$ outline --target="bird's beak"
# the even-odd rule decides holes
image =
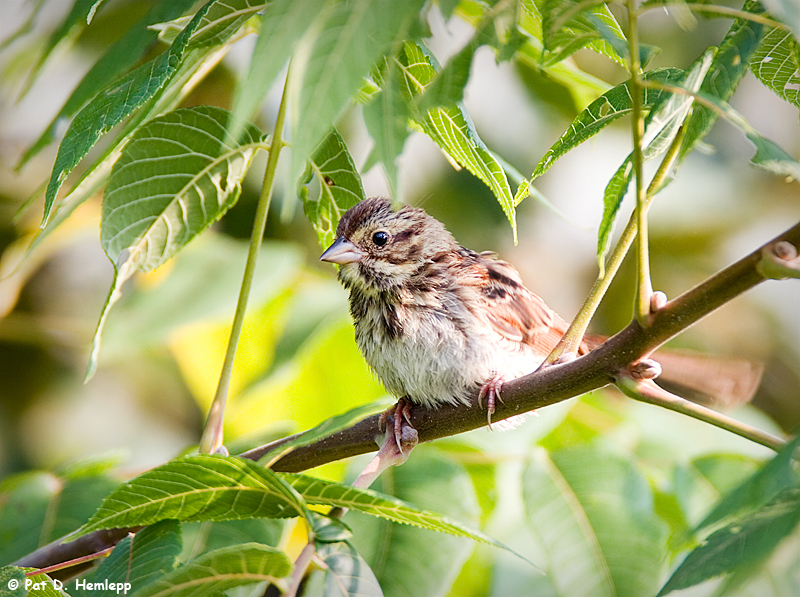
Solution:
[[[356,262],[361,260],[364,254],[361,250],[344,236],[339,236],[332,244],[320,257],[320,261],[325,261],[340,265]]]

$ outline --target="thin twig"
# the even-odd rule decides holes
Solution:
[[[213,403],[210,409],[206,425],[199,446],[200,453],[214,453],[222,447],[224,414],[237,348],[241,334],[250,292],[270,206],[279,156],[283,145],[282,138],[288,103],[288,94],[291,68],[291,64],[286,76],[284,89],[275,124],[260,198],[258,204],[241,287],[225,357]]]
[[[632,399],[654,405],[686,415],[726,430],[776,451],[778,451],[786,445],[785,441],[773,435],[706,407],[687,400],[671,393],[658,386],[651,381],[637,382],[628,378],[623,378],[616,385],[623,393]]]

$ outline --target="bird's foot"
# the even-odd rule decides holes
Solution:
[[[483,407],[482,400],[486,397],[487,419],[489,428],[492,429],[492,416],[494,413],[497,400],[502,401],[501,393],[502,387],[505,381],[505,376],[499,373],[495,373],[489,380],[482,385],[478,397],[478,403],[481,408]]]
[[[391,418],[392,424],[387,433],[387,443],[392,436],[395,444],[401,455],[406,448],[410,451],[418,442],[418,434],[411,422],[410,415],[412,406],[412,402],[406,397],[401,397],[396,404],[380,415],[379,422],[379,429],[382,432],[387,430],[387,423]]]

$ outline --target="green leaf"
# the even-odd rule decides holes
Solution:
[[[96,143],[102,135],[121,122],[152,97],[174,74],[179,65],[190,38],[209,9],[218,0],[209,0],[196,14],[167,51],[105,88],[86,106],[78,113],[68,129],[59,147],[53,171],[46,190],[42,228],[47,223],[58,191],[69,174]]]
[[[31,472],[5,478],[0,486],[0,562],[12,562],[43,545],[75,530],[89,518],[103,500],[119,483],[106,473],[79,475],[64,474],[59,476],[46,472]]]
[[[582,48],[587,47],[610,58],[622,66],[627,67],[628,48],[626,39],[619,25],[606,4],[594,5],[586,3],[584,7],[579,0],[542,0],[541,5],[542,38],[544,46],[544,65],[551,65],[563,60]]]
[[[658,594],[665,595],[673,591],[693,586],[709,579],[728,573],[745,569],[753,570],[772,553],[780,541],[792,532],[800,522],[800,490],[795,489],[782,492],[768,504],[733,521],[728,525],[716,531],[706,538],[702,545],[691,552],[673,574]]]
[[[359,174],[343,140],[334,128],[313,152],[303,175],[298,182],[298,195],[302,200],[305,213],[316,231],[321,247],[326,248],[333,242],[337,223],[345,211],[365,198],[365,195]],[[310,197],[308,185],[314,175],[319,183],[319,196],[316,200]]]
[[[303,593],[304,597],[383,597],[383,592],[377,579],[367,563],[358,553],[352,545],[346,542],[320,544],[317,548],[317,556],[325,566],[321,570],[313,570],[308,579]]]
[[[750,68],[756,77],[779,97],[796,106],[800,107],[800,45],[793,37],[791,33],[777,28],[769,30],[753,55],[750,64]]]
[[[250,461],[238,458],[213,455],[194,455],[179,458],[145,473],[124,484],[106,498],[92,517],[77,533],[70,536],[71,540],[97,530],[148,525],[162,520],[171,519],[187,522],[233,520],[254,517],[274,517],[305,516],[305,505],[302,499],[280,476]]]
[[[437,513],[421,509],[399,499],[367,489],[358,489],[351,486],[327,481],[303,475],[284,473],[283,477],[303,498],[308,504],[320,504],[351,509],[394,522],[405,524],[462,537],[466,537],[506,549],[508,548],[478,530],[472,529],[459,522]]]
[[[292,164],[290,176],[294,179],[300,175],[307,159],[324,138],[361,85],[363,79],[384,54],[406,36],[423,5],[424,0],[409,0],[402,2],[391,0],[354,0],[335,4],[328,10],[322,11],[317,21],[318,33],[305,61],[294,63],[297,90],[295,108],[292,113]]]
[[[764,36],[765,30],[763,25],[751,21],[736,19],[719,48],[701,88],[701,92],[724,101],[729,100],[746,73],[750,60]],[[679,159],[683,160],[699,141],[703,139],[713,126],[719,116],[712,110],[703,106],[695,106],[687,123],[687,130],[680,150]],[[763,10],[758,2],[748,0],[743,9],[759,15]]]
[[[213,596],[232,588],[261,582],[276,583],[286,589],[284,578],[288,576],[292,566],[290,561],[284,553],[274,548],[255,543],[248,543],[220,549],[207,553],[163,576],[158,580],[135,592],[135,597],[200,597],[208,595]]]
[[[763,466],[759,471],[728,494],[705,518],[697,527],[696,531],[709,528],[729,518],[733,518],[757,509],[771,500],[783,489],[797,486],[800,478],[794,469],[793,455],[800,442],[800,436],[784,447],[776,456]]]
[[[499,202],[511,225],[515,242],[517,238],[515,206],[509,183],[502,167],[479,137],[469,116],[460,104],[447,107],[438,107],[416,117],[419,126],[452,160],[468,170],[490,188]],[[436,71],[431,59],[421,47],[411,42],[405,42],[399,60],[403,75],[403,91],[408,100],[422,92],[434,79]]]
[[[380,81],[380,92],[375,99],[363,107],[363,115],[366,126],[375,143],[364,170],[368,171],[373,163],[381,162],[386,173],[391,195],[395,200],[399,199],[398,178],[396,160],[401,153],[405,142],[410,133],[408,124],[412,116],[409,106],[400,92],[399,71],[397,64],[393,59],[386,59],[386,66]]]
[[[763,4],[772,15],[780,20],[790,28],[796,39],[800,39],[800,5],[794,0],[764,0]]]
[[[653,595],[659,584],[664,563],[662,557],[666,533],[664,524],[654,513],[652,492],[646,480],[630,461],[618,456],[588,448],[562,449],[549,455],[542,449],[537,450],[523,475],[523,493],[529,524],[539,537],[549,558],[546,572],[554,584],[557,594],[575,596]]]
[[[627,81],[610,89],[594,101],[576,117],[567,130],[551,147],[537,165],[531,177],[532,180],[544,174],[561,157],[621,117],[631,113],[632,109],[632,99],[630,95],[630,82]],[[662,83],[676,83],[684,77],[685,73],[682,69],[666,68],[647,72],[644,76],[644,80]],[[670,94],[661,90],[645,88],[642,94],[642,107],[647,111]]]
[[[181,527],[183,539],[183,552],[180,557],[179,561],[187,561],[197,554],[233,545],[251,542],[255,542],[273,546],[277,546],[284,531],[286,521],[282,519],[250,518],[249,519],[211,522],[183,523]]]
[[[149,271],[164,263],[193,238],[221,217],[238,199],[242,182],[256,149],[261,147],[260,131],[250,124],[239,145],[227,133],[229,113],[221,108],[201,106],[180,109],[149,121],[135,133],[124,149],[112,172],[103,203],[101,227],[101,245],[114,265],[115,273],[111,291],[102,312],[93,341],[87,375],[88,379],[95,371],[104,324],[111,308],[119,297],[121,286],[136,270]]]
[[[87,583],[113,583],[120,587],[128,583],[127,593],[133,588],[137,591],[167,574],[176,567],[182,546],[180,525],[176,521],[166,520],[143,529],[132,536],[128,536],[118,543],[110,555],[90,574],[83,579],[85,584],[71,586],[68,593],[73,597],[90,597],[95,591],[85,589]]]
[[[307,0],[300,2],[293,0],[274,0],[269,5],[262,18],[261,29],[252,56],[247,76],[241,79],[236,89],[233,112],[231,135],[238,139],[241,124],[252,117],[258,107],[263,101],[277,76],[284,67],[296,45],[323,9],[326,0]]]
[[[268,2],[261,0],[225,0],[212,3],[190,38],[188,49],[220,45],[232,36],[252,17],[267,6]]]
[[[24,597],[28,594],[25,588],[25,571],[21,568],[13,566],[2,566],[0,569],[0,597]]]
[[[93,97],[122,73],[137,62],[155,39],[158,33],[148,27],[154,24],[173,19],[182,14],[194,4],[194,0],[179,0],[175,1],[155,3],[145,16],[127,30],[122,37],[112,45],[83,78],[59,112],[39,138],[24,154],[17,168],[21,168],[45,147],[55,140],[56,130],[60,124],[73,116]]]

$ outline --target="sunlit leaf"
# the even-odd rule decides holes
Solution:
[[[327,247],[334,241],[336,225],[345,211],[365,198],[360,176],[349,152],[339,133],[334,128],[312,153],[306,170],[298,183],[298,195],[302,200],[305,213],[316,231],[320,243],[323,248]],[[308,185],[313,175],[319,183],[319,195],[317,199],[310,197]]]
[[[285,588],[286,584],[282,581],[291,571],[291,562],[283,552],[271,547],[255,543],[246,543],[208,552],[164,575],[160,579],[135,592],[137,597],[190,597],[215,596],[229,589],[261,582],[276,583]]]
[[[219,45],[232,36],[245,22],[267,6],[268,2],[261,0],[225,0],[213,3],[209,8],[194,31],[189,42],[189,48]]]
[[[700,91],[725,101],[729,100],[745,75],[752,56],[757,49],[765,33],[765,27],[758,23],[742,19],[737,19],[720,45]],[[719,116],[713,110],[702,106],[695,106],[687,123],[687,128],[679,155],[682,160],[706,134],[710,131]],[[753,0],[748,0],[743,9],[756,14],[763,12],[761,5]]]
[[[145,473],[124,484],[106,498],[96,512],[72,539],[100,529],[119,528],[147,525],[163,520],[172,519],[186,522],[232,520],[254,517],[269,517],[304,516],[305,507],[301,498],[280,476],[250,461],[238,458],[213,455],[196,455],[179,458]]]
[[[540,161],[530,178],[534,179],[544,174],[562,156],[588,139],[613,122],[632,112],[632,99],[630,95],[630,82],[627,81],[607,91],[578,115],[570,126],[552,146]],[[669,68],[650,71],[644,75],[644,79],[661,83],[672,83],[680,81],[686,73],[680,69]],[[642,95],[642,108],[647,110],[667,96],[668,92],[656,89],[644,88]]]
[[[627,41],[619,25],[606,4],[581,3],[577,0],[543,0],[539,5],[541,9],[542,37],[545,53],[545,64],[552,64],[562,61],[583,47],[588,47],[612,59],[621,65],[626,67],[627,55]]]
[[[235,96],[231,134],[235,138],[239,136],[242,123],[252,118],[257,108],[263,101],[275,79],[284,67],[296,45],[306,31],[322,11],[325,0],[307,0],[300,2],[293,0],[273,0],[265,11],[262,18],[261,27],[252,56],[247,76],[243,77],[237,86]]]
[[[381,162],[386,173],[392,198],[399,199],[397,164],[396,160],[402,151],[406,139],[410,133],[409,124],[412,114],[408,104],[400,92],[399,69],[394,59],[386,59],[380,82],[380,93],[374,100],[364,106],[363,113],[366,126],[375,143],[364,170],[367,171],[374,163]]]
[[[444,150],[451,159],[468,170],[490,188],[500,204],[510,223],[516,241],[516,217],[514,199],[504,170],[479,137],[470,118],[461,105],[454,105],[446,107],[439,107],[417,116],[417,123],[426,134]],[[399,60],[403,75],[403,85],[402,90],[408,99],[416,97],[434,80],[436,73],[432,59],[421,47],[411,42],[405,42]]]
[[[150,271],[171,258],[180,248],[222,216],[238,198],[243,180],[255,150],[261,146],[260,131],[250,125],[238,144],[227,134],[229,113],[219,108],[201,106],[181,109],[152,120],[135,133],[114,167],[105,193],[101,226],[101,244],[116,270],[111,292],[103,309],[93,342],[87,376],[91,377],[96,367],[104,324],[111,308],[119,297],[121,285],[136,271]]]
[[[642,157],[646,160],[652,159],[666,151],[687,119],[693,100],[691,95],[676,93],[665,93],[658,96],[644,122],[645,127],[641,142]],[[633,158],[631,153],[613,176],[604,191],[604,210],[598,232],[598,262],[602,273],[604,265],[604,259],[609,247],[612,230],[624,196],[633,177]],[[708,49],[680,79],[675,85],[682,87],[693,93],[697,92],[706,77],[712,62],[713,51]]]
[[[800,107],[800,45],[790,32],[776,28],[769,30],[753,55],[750,64],[750,68],[758,79],[778,96],[796,106]]]

